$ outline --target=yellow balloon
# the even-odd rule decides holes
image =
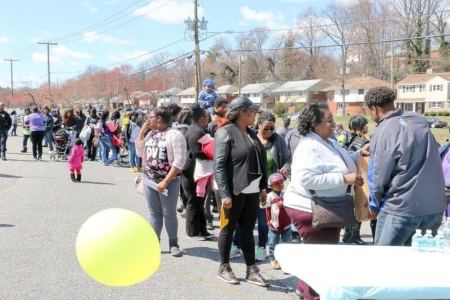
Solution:
[[[76,241],[76,254],[79,262],[84,271],[92,278],[101,283],[110,286],[128,286],[136,284],[150,277],[160,266],[161,255],[159,241],[153,229],[150,225],[143,217],[136,213],[125,209],[115,208],[100,211],[87,219],[80,229]]]

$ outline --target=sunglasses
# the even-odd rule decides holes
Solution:
[[[263,128],[263,131],[272,131],[272,132],[276,129],[274,127],[270,127],[268,128]]]

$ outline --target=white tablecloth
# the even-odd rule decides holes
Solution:
[[[375,299],[450,299],[450,254],[417,252],[408,247],[355,246],[347,245],[327,245],[279,244],[275,250],[275,256],[281,266],[283,271],[291,274],[304,281],[318,292],[322,300]]]

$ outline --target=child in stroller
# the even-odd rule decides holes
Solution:
[[[57,160],[67,160],[67,156],[70,152],[71,147],[74,141],[73,139],[74,137],[73,131],[74,132],[73,128],[61,128],[54,133],[55,151],[50,155],[50,159]]]

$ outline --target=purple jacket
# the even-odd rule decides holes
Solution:
[[[27,118],[30,126],[30,130],[31,132],[40,131],[45,131],[45,118],[42,114],[36,113],[31,113]]]

